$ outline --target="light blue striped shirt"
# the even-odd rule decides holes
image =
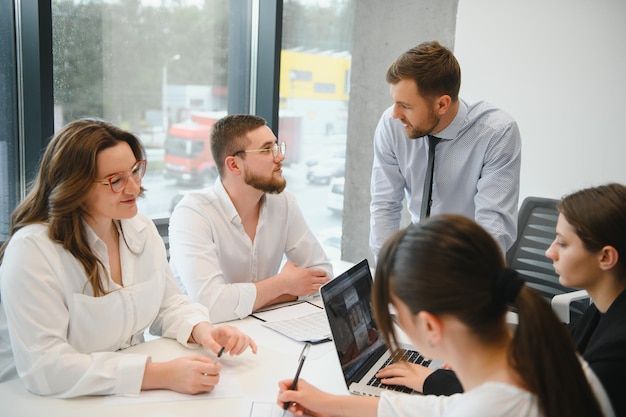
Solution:
[[[435,136],[442,139],[436,149],[431,215],[446,213],[460,214],[475,220],[495,238],[503,251],[509,249],[516,238],[521,156],[521,137],[517,124],[509,114],[485,102],[468,103],[460,99],[458,112],[451,124]],[[371,191],[370,248],[376,256],[387,238],[399,229],[403,202],[406,196],[407,206],[413,223],[419,222],[423,188],[428,157],[427,137],[412,139],[407,138],[401,121],[392,118],[392,105],[382,115],[375,132],[374,141],[374,158],[371,181]]]

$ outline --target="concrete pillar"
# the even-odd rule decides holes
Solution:
[[[373,155],[373,135],[380,115],[392,102],[389,95],[389,87],[385,80],[386,69],[402,52],[425,41],[436,40],[453,50],[458,0],[357,0],[356,5],[353,38],[349,113],[347,135],[346,179],[343,216],[342,259],[353,262],[368,258],[373,266],[373,256],[369,248],[369,213],[370,193],[369,188]]]

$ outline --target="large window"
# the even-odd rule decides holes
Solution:
[[[82,117],[100,117],[132,131],[140,137],[147,151],[148,169],[143,184],[148,190],[146,198],[140,201],[140,210],[153,218],[169,217],[172,204],[183,191],[204,186],[215,179],[215,170],[208,144],[210,126],[219,117],[226,114],[228,101],[229,21],[229,2],[224,0],[140,1],[98,1],[52,0],[55,130],[72,120]],[[240,53],[250,54],[243,43]],[[241,82],[247,86],[248,80],[242,78]]]
[[[147,151],[148,167],[143,185],[147,188],[146,198],[140,201],[140,211],[153,218],[168,218],[175,204],[186,192],[210,185],[217,178],[208,143],[210,127],[219,118],[229,113],[250,112],[264,116],[280,138],[288,143],[284,172],[288,182],[288,190],[296,194],[308,222],[334,259],[340,257],[341,211],[343,206],[342,179],[344,170],[353,11],[353,0],[262,0],[52,0],[47,14],[42,12],[42,2],[32,6],[51,28],[51,40],[40,42],[38,54],[51,53],[51,63],[39,62],[42,74],[51,73],[53,104],[41,103],[43,114],[54,121],[54,126],[37,137],[25,138],[41,151],[50,135],[72,120],[84,117],[102,118],[138,134]],[[0,202],[0,233],[6,233],[9,214],[19,198],[19,179],[30,180],[28,173],[21,174],[14,136],[10,132],[0,137]],[[20,62],[19,57],[4,57],[16,50],[3,41],[2,64]],[[7,40],[14,31],[3,23],[14,15],[2,12],[2,38]],[[1,97],[10,101],[6,108],[17,109],[9,93]],[[17,121],[2,124],[3,128],[17,130]],[[2,77],[16,73],[12,68],[2,67]],[[276,100],[260,99],[268,90]],[[20,4],[9,0],[2,0],[4,5]],[[272,41],[263,41],[269,31]],[[24,32],[29,33],[29,23],[25,23]],[[262,79],[269,72],[270,83]],[[282,13],[283,20],[272,19]]]
[[[291,0],[284,3],[280,80],[280,134],[287,143],[293,143],[288,148],[291,163],[284,171],[288,181],[288,189],[296,195],[309,225],[316,234],[331,259],[341,259],[341,233],[348,105],[349,101],[349,78],[351,63],[352,27],[354,12],[354,3],[350,0],[331,0],[323,1]]]
[[[3,1],[0,5],[0,39],[9,41],[0,41],[0,110],[0,160],[0,243],[7,238],[8,233],[10,213],[15,206],[19,195],[18,155],[17,112],[15,105],[17,101],[17,77],[15,49],[15,39],[14,12],[11,4]]]

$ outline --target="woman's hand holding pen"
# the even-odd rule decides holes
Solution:
[[[330,411],[326,409],[326,404],[325,397],[332,397],[328,394],[319,390],[302,379],[299,379],[295,390],[290,389],[294,380],[291,379],[279,381],[279,392],[277,404],[283,409],[284,404],[289,404],[289,409],[294,415],[301,416],[305,414],[317,417],[331,416]]]
[[[291,389],[293,379],[284,380],[279,382],[279,392],[277,400],[277,404],[282,408],[286,402],[289,404],[288,410],[298,417],[306,414],[317,417],[341,416],[344,417],[376,417],[377,413],[379,397],[375,397],[344,395],[335,395],[319,390],[304,380],[300,378],[297,383],[295,390]]]
[[[194,356],[186,356],[165,362],[148,362],[145,367],[142,385],[142,390],[159,389],[166,389],[187,394],[197,394],[212,391],[219,381],[222,365],[211,359],[203,356],[196,355]]]
[[[228,353],[232,356],[242,354],[249,346],[254,354],[257,350],[257,345],[249,336],[241,332],[237,329],[231,326],[226,325],[218,326],[213,326],[207,322],[198,323],[193,329],[192,334],[194,341],[211,350],[213,353],[218,354],[223,347],[224,353]]]
[[[160,389],[167,389],[188,394],[195,394],[212,391],[219,380],[222,366],[219,362],[220,357],[226,352],[232,355],[238,355],[242,353],[249,347],[256,354],[257,347],[254,341],[248,336],[231,326],[223,326],[215,327],[207,322],[202,322],[193,327],[190,342],[198,343],[214,352],[218,356],[215,360],[202,356],[186,356],[166,362],[155,363],[148,361],[145,367],[141,390]]]

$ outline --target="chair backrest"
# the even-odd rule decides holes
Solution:
[[[169,218],[161,218],[157,219],[153,219],[159,233],[162,238],[165,245],[168,261],[169,259]]]
[[[545,256],[545,252],[551,244],[555,237],[557,220],[559,212],[556,206],[560,200],[536,197],[527,197],[521,205],[518,218],[518,236],[514,244],[505,255],[509,267],[516,270],[529,286],[540,292],[549,303],[555,295],[578,290],[575,288],[568,288],[561,285],[550,260]],[[590,299],[574,301],[570,306],[570,315],[572,320],[581,315],[589,305]]]

